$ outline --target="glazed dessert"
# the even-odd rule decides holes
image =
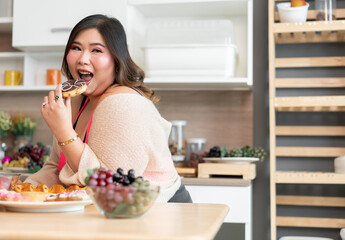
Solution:
[[[29,200],[27,201],[34,202],[41,202],[45,201],[46,198],[50,195],[51,195],[51,193],[43,192],[23,192],[19,193],[16,193],[22,195],[23,197],[27,197]]]
[[[74,97],[79,95],[83,93],[87,88],[86,82],[83,80],[78,79],[76,80],[69,80],[62,83],[62,96],[65,97]]]
[[[46,197],[45,202],[64,201],[79,201],[88,200],[88,198],[87,194],[85,190],[74,190],[76,191],[62,193],[50,195]]]
[[[30,197],[21,195],[20,193],[17,193],[13,191],[9,191],[5,189],[0,189],[0,201],[30,201],[31,199]]]

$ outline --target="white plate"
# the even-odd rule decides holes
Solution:
[[[26,173],[28,172],[28,168],[13,167],[9,167],[8,166],[7,171],[14,173]]]
[[[204,158],[202,159],[206,162],[221,163],[238,164],[250,164],[250,163],[259,161],[259,158],[247,157],[224,157],[222,158]]]
[[[91,204],[93,200],[86,200],[82,201],[68,201],[46,202],[26,202],[4,201],[0,201],[0,206],[4,206],[7,211],[22,212],[30,212],[35,213],[42,212],[46,213],[53,212],[67,212],[83,210],[85,206]]]

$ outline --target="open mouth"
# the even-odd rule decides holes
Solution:
[[[79,71],[78,74],[79,74],[79,78],[83,80],[88,84],[88,82],[90,82],[93,77],[93,73],[85,71]]]

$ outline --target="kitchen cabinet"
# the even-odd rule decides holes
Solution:
[[[115,1],[111,0],[102,0],[102,4],[97,4],[91,0],[75,0],[71,1],[67,0],[52,1],[42,0],[14,0],[13,10],[13,38],[12,45],[20,50],[29,51],[63,51],[68,39],[70,33],[75,24],[88,15],[100,13],[118,18],[122,22],[126,22],[126,12],[124,11],[126,2],[125,0],[119,0]],[[38,8],[40,12],[36,12]]]
[[[302,125],[298,122],[302,118],[298,114],[309,112],[315,116],[323,114],[331,114],[335,112],[343,112],[345,108],[345,98],[344,94],[329,95],[330,89],[337,90],[345,87],[345,79],[341,77],[318,77],[320,68],[337,68],[345,66],[345,58],[343,53],[338,56],[324,56],[320,57],[308,56],[308,51],[290,53],[288,57],[279,56],[277,44],[294,44],[295,46],[307,43],[326,43],[333,44],[344,40],[345,21],[341,20],[335,20],[331,22],[315,21],[316,12],[309,9],[307,22],[299,23],[280,23],[278,14],[274,11],[276,0],[269,0],[269,79],[270,111],[270,146],[271,234],[271,240],[279,239],[279,229],[284,228],[309,228],[305,234],[313,234],[313,229],[339,229],[345,227],[345,219],[334,217],[334,212],[328,217],[319,217],[311,216],[308,210],[319,207],[326,211],[333,208],[345,208],[345,197],[329,196],[325,191],[320,195],[304,190],[303,194],[299,193],[292,195],[277,191],[278,187],[284,185],[285,189],[298,185],[316,187],[323,185],[345,185],[345,174],[337,173],[330,171],[319,171],[309,170],[312,166],[302,171],[295,166],[303,161],[306,165],[315,162],[319,158],[329,161],[329,165],[333,165],[334,158],[345,154],[345,148],[336,145],[336,139],[326,146],[319,144],[315,146],[310,146],[310,142],[315,142],[321,138],[325,137],[334,139],[345,136],[345,126],[329,125],[315,125],[310,118],[308,124]],[[289,137],[309,139],[301,145],[296,141],[288,145],[281,140]],[[298,69],[309,68],[313,76],[298,75]],[[279,75],[279,71],[288,69],[294,70],[290,77]],[[290,212],[283,214],[280,210],[285,207],[298,208],[298,212]],[[306,96],[301,94],[308,89],[312,89],[317,94]],[[345,9],[337,9],[337,17],[344,18]],[[284,163],[291,162],[290,166],[296,169],[282,169],[283,161]],[[287,121],[281,124],[277,116],[283,113]],[[320,94],[320,90],[327,90],[326,94]]]
[[[126,30],[128,40],[129,50],[135,62],[142,68],[146,69],[144,50],[147,29],[151,22],[170,19],[224,19],[229,20],[233,23],[234,33],[234,39],[238,52],[237,63],[234,76],[229,77],[215,76],[171,76],[146,78],[145,83],[150,87],[156,90],[250,90],[252,86],[253,78],[252,68],[253,60],[253,0],[166,0],[162,1],[154,0],[124,0],[118,1],[106,0],[107,4],[96,4],[91,0],[84,1],[80,0],[70,1],[66,0],[58,1],[32,0],[14,0],[13,29],[13,46],[29,54],[36,52],[48,53],[62,51],[65,45],[72,26],[83,17],[96,12],[114,16],[122,22]],[[45,91],[47,87],[36,85],[36,80],[30,78],[25,70],[24,77],[27,82],[24,87],[13,88],[24,91],[33,89]],[[28,13],[36,12],[36,8],[41,10],[34,16]],[[0,91],[7,91],[8,89],[0,86]],[[53,60],[53,55],[51,61],[60,60],[59,55]]]
[[[12,24],[13,20],[12,15],[12,0],[1,0],[0,3],[0,34],[3,33],[10,33],[12,30]]]
[[[213,178],[183,178],[182,181],[185,185],[191,196],[193,203],[215,203],[228,205],[230,209],[224,220],[225,223],[239,223],[244,224],[244,231],[245,240],[251,240],[252,238],[252,180],[237,179],[225,178],[221,179]]]

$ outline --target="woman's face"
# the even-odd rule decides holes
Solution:
[[[71,47],[67,55],[67,62],[70,72],[74,79],[84,79],[89,88],[83,94],[89,96],[97,96],[102,94],[109,86],[113,84],[115,76],[115,68],[114,61],[106,45],[102,36],[98,31],[99,30],[93,28],[85,30],[79,33],[72,43]]]

